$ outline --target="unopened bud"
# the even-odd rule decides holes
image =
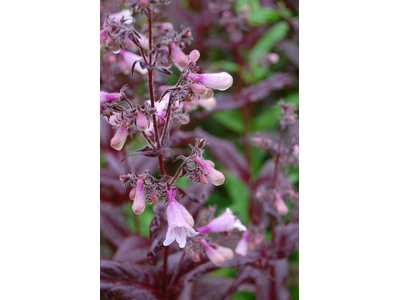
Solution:
[[[149,196],[148,194],[148,198],[149,197],[151,202],[155,203],[158,202],[158,198],[156,194],[152,194]]]
[[[136,120],[136,124],[139,130],[143,131],[147,129],[149,124],[148,121],[145,116],[141,111],[138,111],[137,119]]]
[[[191,62],[195,62],[199,59],[200,55],[200,52],[199,51],[195,49],[196,50],[191,51],[189,55],[189,61]]]
[[[191,83],[190,88],[192,91],[194,93],[198,95],[202,96],[206,95],[208,89],[203,85],[197,84],[192,84]]]
[[[279,193],[275,193],[275,205],[279,214],[282,215],[286,215],[288,212],[288,208],[282,198],[281,194]]]
[[[184,52],[178,47],[176,43],[172,42],[170,45],[171,52],[171,56],[174,62],[179,69],[184,69],[188,66],[189,60],[188,56],[184,54]]]
[[[267,53],[269,54],[265,54],[267,55],[265,56],[268,61],[273,64],[276,64],[279,60],[279,55],[276,53]]]
[[[217,246],[215,250],[224,257],[225,260],[229,260],[233,258],[234,256],[234,252],[229,248],[218,245]]]
[[[191,258],[194,262],[198,262],[200,259],[200,255],[198,251],[194,251],[192,255],[191,254]]]
[[[132,200],[135,200],[136,194],[136,187],[132,189],[129,194],[129,198]]]
[[[121,150],[123,147],[127,138],[128,134],[128,132],[125,126],[122,124],[120,128],[119,128],[117,132],[111,140],[110,144],[112,145],[110,146],[116,150]]]
[[[206,177],[207,176],[201,175],[200,178],[200,183],[204,185],[206,185],[208,181]]]
[[[206,253],[211,262],[218,266],[222,264],[224,261],[225,260],[223,256],[220,254],[214,249],[203,239],[201,239],[200,242],[202,246],[203,246]]]

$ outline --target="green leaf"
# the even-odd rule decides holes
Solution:
[[[223,184],[229,197],[232,201],[232,204],[230,208],[235,215],[239,217],[239,218],[243,224],[247,224],[249,220],[249,197],[250,193],[248,188],[244,182],[227,172],[224,172],[225,178],[225,183]]]
[[[254,293],[245,291],[239,291],[241,292],[236,292],[232,295],[232,299],[235,300],[252,300],[256,299],[256,295]]]
[[[128,228],[133,232],[140,234],[142,236],[146,237],[150,237],[149,234],[149,229],[151,221],[154,215],[151,205],[146,204],[146,208],[142,214],[140,215],[135,215],[132,211],[132,202],[129,202],[122,207],[122,211],[126,217],[126,220]],[[136,229],[134,218],[138,219],[139,226],[139,230]]]
[[[271,52],[276,43],[285,38],[290,27],[289,27],[288,23],[284,21],[280,21],[271,27],[257,42],[249,52],[249,56],[250,66],[253,73],[259,68],[257,61],[257,56]],[[255,80],[256,81],[260,79],[260,77],[256,77]]]
[[[239,69],[239,67],[237,63],[229,61],[221,60],[217,61],[216,61],[211,64],[210,69],[212,72],[216,72],[222,70],[223,70],[229,73],[237,73]]]
[[[210,272],[210,275],[214,277],[220,276],[225,277],[236,277],[237,271],[235,268],[221,268],[214,271]]]
[[[260,26],[268,24],[277,21],[281,18],[281,12],[268,7],[261,7],[259,1],[260,0],[239,0],[234,2],[234,7],[237,14],[240,14],[240,11],[243,5],[249,5],[249,15],[247,21],[248,24],[252,26]]]
[[[234,109],[236,110],[230,110],[214,113],[212,116],[217,122],[223,125],[227,128],[235,132],[236,133],[241,134],[243,130],[243,126],[241,117],[241,113],[239,109]]]

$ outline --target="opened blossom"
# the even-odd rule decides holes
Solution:
[[[225,213],[217,217],[207,224],[207,225],[199,227],[197,230],[201,233],[210,232],[225,232],[230,231],[236,228],[240,231],[244,231],[248,230],[246,228],[241,222],[233,213],[230,209],[231,208],[227,208]]]
[[[130,73],[131,71],[132,66],[134,62],[139,60],[143,58],[142,57],[134,53],[128,51],[122,50],[118,53],[118,54],[122,56],[123,60],[119,60],[119,65],[122,71],[126,74]],[[142,69],[139,64],[140,63],[137,63],[134,70],[142,74],[147,74],[147,69]]]
[[[222,73],[209,73],[199,74],[189,73],[188,76],[190,79],[195,80],[200,83],[209,88],[213,89],[217,89],[223,91],[227,89],[232,86],[233,82],[233,79],[231,75],[225,72],[220,72]]]
[[[186,244],[187,237],[193,237],[199,234],[199,233],[195,231],[187,221],[188,215],[185,219],[185,214],[190,212],[184,212],[182,208],[183,207],[175,198],[174,192],[172,188],[166,190],[166,195],[168,202],[168,206],[166,210],[168,225],[168,229],[165,240],[163,243],[164,246],[167,246],[171,244],[176,240],[180,248],[184,248]]]
[[[225,180],[225,178],[223,174],[219,171],[214,169],[214,164],[213,162],[208,160],[204,160],[200,157],[196,157],[194,160],[203,170],[206,177],[213,185],[218,186],[223,184]]]

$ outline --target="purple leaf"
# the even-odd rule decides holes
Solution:
[[[150,229],[149,227],[150,234],[150,238],[152,242],[147,254],[149,260],[154,266],[157,262],[157,257],[156,253],[163,247],[163,242],[165,239],[166,233],[168,228],[168,224],[165,218],[165,208],[163,202],[160,202],[153,206],[153,210],[155,214],[150,224]]]
[[[154,149],[147,145],[146,146],[142,148],[130,153],[126,158],[127,158],[134,155],[141,155],[151,157],[157,157],[161,154],[162,150],[162,148],[160,148]]]
[[[134,263],[144,262],[147,258],[146,254],[152,242],[147,238],[137,235],[131,235],[126,237],[123,241],[119,246],[114,255],[113,260],[118,261],[128,261]]]
[[[149,299],[160,299],[158,294],[156,277],[153,270],[147,266],[124,263],[113,261],[108,261],[102,260],[100,266],[100,296],[113,300]]]
[[[276,49],[284,53],[291,63],[298,68],[299,68],[299,46],[297,45],[292,41],[286,40],[282,40],[277,44]]]
[[[288,85],[292,85],[292,81],[290,75],[285,73],[276,73],[267,79],[261,81],[254,85],[244,88],[241,92],[241,96],[247,99],[251,102],[256,102],[264,99],[268,96],[273,92],[281,89]]]
[[[124,216],[120,210],[120,207],[108,203],[102,202],[100,204],[100,227],[102,232],[104,236],[114,247],[118,247],[127,236],[131,234],[126,224]]]
[[[299,242],[299,223],[291,223],[286,225],[279,225],[275,227],[274,232],[274,240],[272,241],[277,258],[283,258],[287,257],[291,254],[298,248]]]

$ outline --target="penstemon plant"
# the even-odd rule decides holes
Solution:
[[[106,2],[101,6],[102,20],[100,35],[101,69],[100,114],[108,127],[102,125],[102,149],[107,148],[106,156],[116,170],[120,166],[119,182],[126,192],[115,186],[103,196],[115,202],[118,194],[132,201],[131,208],[136,230],[140,227],[138,216],[152,207],[154,215],[149,226],[150,241],[137,235],[129,235],[126,228],[121,222],[120,213],[111,206],[102,205],[102,232],[117,250],[112,260],[101,260],[101,297],[108,299],[208,299],[195,294],[195,283],[202,276],[223,267],[237,269],[237,276],[226,288],[221,286],[223,298],[229,298],[244,282],[253,282],[263,299],[284,299],[275,282],[284,259],[298,247],[298,194],[283,175],[289,168],[298,164],[298,137],[287,129],[298,122],[294,106],[281,100],[278,104],[282,112],[279,139],[260,133],[252,137],[245,131],[243,139],[247,160],[250,164],[249,147],[251,143],[273,157],[257,181],[252,182],[247,178],[251,191],[249,211],[252,217],[246,227],[228,206],[223,213],[215,217],[216,205],[200,210],[213,187],[223,185],[226,177],[208,157],[208,150],[229,170],[239,169],[244,161],[236,159],[233,145],[222,141],[199,129],[190,132],[180,130],[181,126],[190,124],[190,114],[200,107],[210,112],[218,108],[218,97],[214,97],[214,90],[220,95],[234,84],[233,76],[226,72],[202,72],[199,65],[202,53],[195,49],[186,54],[184,50],[193,42],[192,30],[183,26],[177,32],[172,23],[158,21],[171,1],[155,0],[130,0],[120,3]],[[233,45],[239,46],[249,7],[242,7],[238,16],[233,13],[231,1],[209,1],[208,12],[222,14],[221,24],[225,28]],[[275,53],[269,53],[263,58],[257,57],[266,67],[280,59]],[[119,77],[128,76],[131,82],[117,88]],[[124,151],[131,143],[143,145],[126,155]],[[239,93],[244,93],[242,74],[238,74]],[[181,178],[189,182],[189,188],[183,189],[177,183]],[[175,83],[167,78],[175,72],[179,72]],[[110,14],[110,10],[122,4],[123,10]],[[290,216],[286,201],[290,201],[293,207]],[[271,235],[269,241],[264,238],[269,231]],[[243,118],[245,128],[248,120]],[[115,131],[111,137],[110,127]],[[190,148],[184,148],[185,141]],[[102,173],[101,177],[111,176]]]

